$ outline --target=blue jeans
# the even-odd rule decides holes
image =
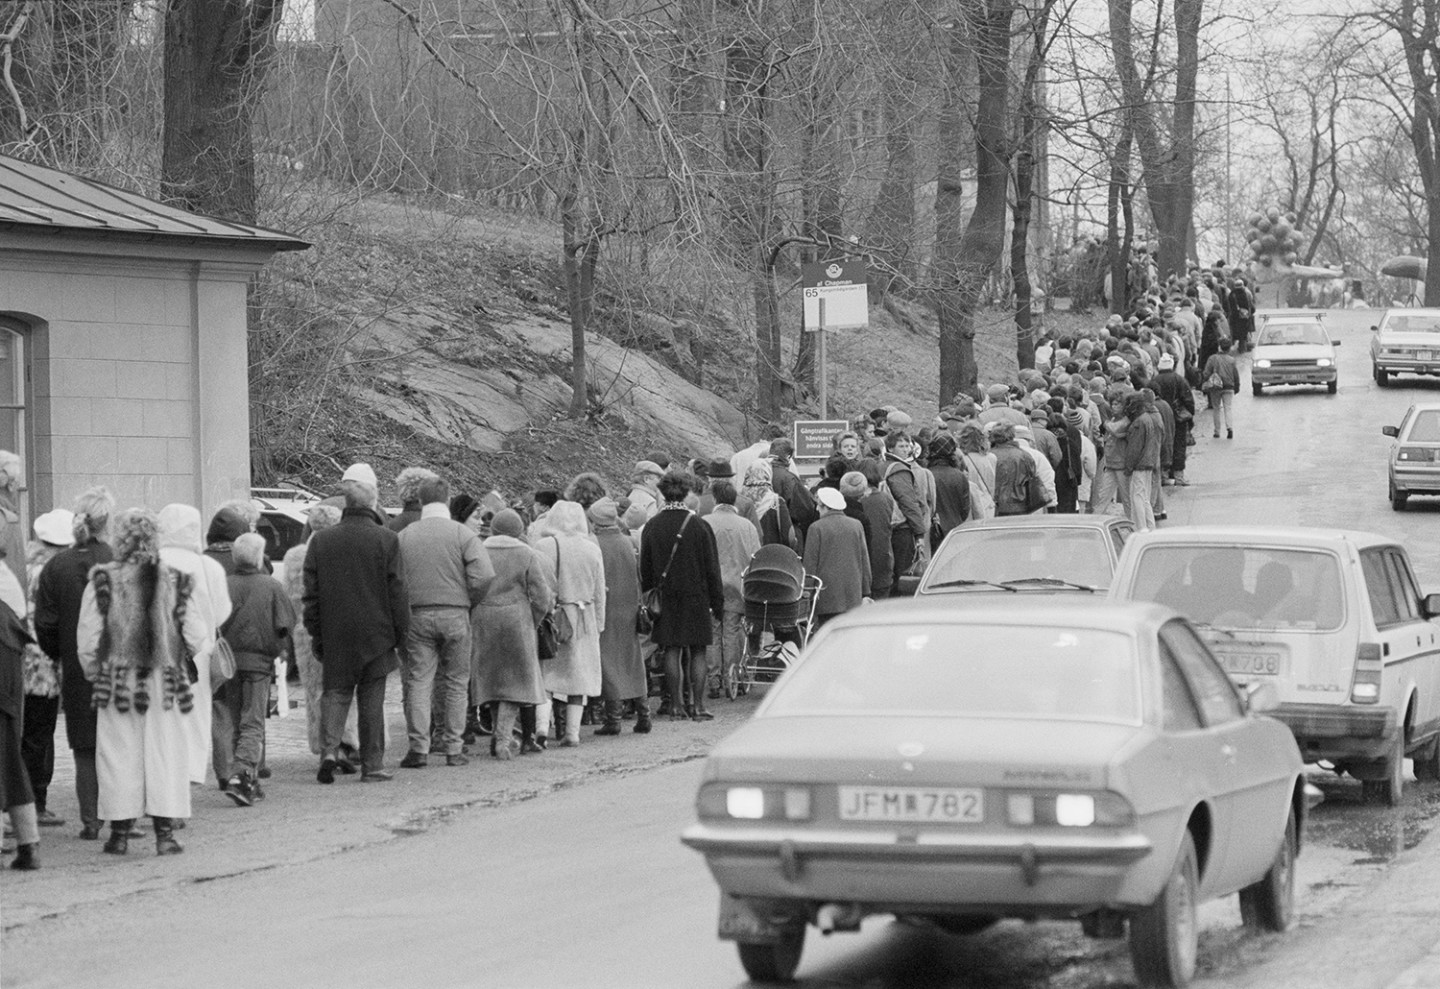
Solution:
[[[403,702],[407,726],[409,751],[425,755],[430,752],[432,703],[438,700],[442,706],[437,719],[446,756],[461,753],[471,666],[471,626],[468,608],[438,607],[413,609],[402,664]]]

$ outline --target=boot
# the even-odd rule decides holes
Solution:
[[[128,843],[130,830],[134,823],[133,819],[111,821],[110,837],[105,843],[102,850],[106,853],[118,855],[125,855],[128,851]]]
[[[152,816],[153,825],[156,841],[156,855],[168,855],[179,854],[183,852],[183,848],[175,839],[173,833],[173,820],[166,817]]]
[[[40,862],[38,856],[38,841],[37,843],[23,844],[18,845],[16,857],[10,864],[10,869],[21,870],[36,870],[40,868]]]
[[[1183,471],[1175,473],[1174,478],[1174,484],[1177,486],[1188,486],[1189,483],[1185,476]]]
[[[580,729],[584,704],[567,704],[564,725],[562,747],[578,747],[580,740]]]
[[[563,738],[567,732],[568,704],[562,700],[552,700],[550,707],[553,720],[553,735],[557,738]],[[544,730],[537,727],[537,732]],[[539,713],[543,716],[543,711]]]

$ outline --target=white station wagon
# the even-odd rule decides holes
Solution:
[[[1276,684],[1281,704],[1272,714],[1291,728],[1306,762],[1329,761],[1336,772],[1362,779],[1365,798],[1395,806],[1401,799],[1404,758],[1413,756],[1418,779],[1440,780],[1440,598],[1440,594],[1422,595],[1404,547],[1387,537],[1363,532],[1302,528],[1220,527],[1179,527],[1138,534],[1125,545],[1111,589],[1113,598],[1161,603],[1189,617],[1235,683],[1244,688],[1261,681]]]

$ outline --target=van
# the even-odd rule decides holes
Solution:
[[[1229,526],[1172,528],[1137,534],[1125,545],[1111,589],[1112,598],[1164,603],[1192,620],[1238,687],[1273,682],[1281,700],[1273,715],[1289,726],[1307,762],[1328,762],[1335,772],[1360,778],[1365,798],[1393,806],[1401,800],[1404,758],[1412,756],[1417,779],[1440,780],[1440,599],[1440,594],[1422,595],[1404,547],[1387,537],[1362,532],[1303,528]]]

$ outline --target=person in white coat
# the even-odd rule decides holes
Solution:
[[[92,684],[97,723],[98,818],[111,822],[111,834],[103,849],[110,854],[126,854],[130,827],[141,814],[152,816],[157,855],[176,854],[183,850],[173,835],[174,821],[190,817],[190,734],[184,721],[194,714],[190,666],[195,657],[207,657],[214,642],[194,599],[192,578],[160,561],[159,522],[156,514],[136,508],[119,514],[114,523],[114,562],[93,569],[82,598],[76,647],[82,670]]]
[[[171,503],[158,512],[160,561],[191,577],[193,583],[191,605],[200,615],[212,640],[218,638],[218,628],[229,618],[232,608],[223,567],[213,559],[203,555],[202,520],[200,512],[193,506]],[[193,657],[197,679],[190,687],[197,706],[185,720],[186,733],[190,740],[189,769],[191,783],[204,784],[211,760],[212,694],[209,655]],[[222,790],[226,781],[219,780]]]
[[[602,551],[590,534],[584,509],[576,502],[561,501],[549,511],[546,535],[536,542],[536,550],[556,590],[557,608],[563,609],[574,633],[568,642],[559,645],[558,655],[542,663],[545,692],[553,696],[564,697],[567,705],[562,747],[578,746],[580,723],[586,698],[602,694],[602,664],[599,638],[605,623],[606,589]]]

